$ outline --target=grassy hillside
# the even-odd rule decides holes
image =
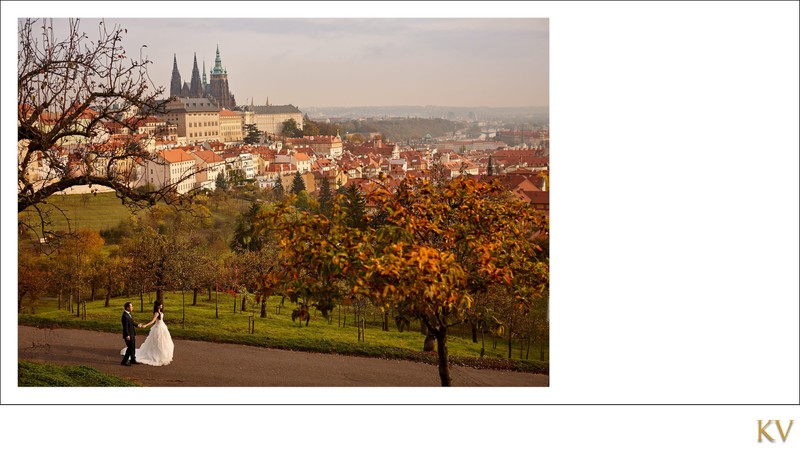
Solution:
[[[53,230],[68,232],[70,228],[74,231],[80,228],[91,229],[97,231],[105,230],[115,227],[122,221],[126,221],[131,214],[129,209],[123,205],[113,192],[92,194],[53,195],[47,201],[55,206],[47,206],[48,210],[47,215],[52,223]],[[19,219],[31,223],[37,220],[36,211],[29,209],[19,214]]]
[[[121,222],[125,224],[134,213],[118,199],[112,191],[108,193],[60,195],[51,196],[48,201],[53,206],[46,206],[47,211],[46,215],[52,223],[50,230],[65,232],[74,231],[80,229],[89,229],[99,232],[109,239],[105,241],[110,244],[118,242],[116,230]],[[251,203],[246,197],[250,199],[255,198],[247,195],[240,199],[233,195],[226,198],[215,198],[211,200],[208,206],[214,218],[214,223],[223,233],[227,240],[232,234],[236,218],[240,214],[248,209]],[[31,208],[19,214],[19,220],[36,226],[38,219],[37,213]],[[103,233],[108,230],[112,233]]]

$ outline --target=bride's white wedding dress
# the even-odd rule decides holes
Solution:
[[[155,366],[160,366],[167,365],[172,361],[174,349],[174,345],[169,331],[164,321],[164,313],[159,313],[160,317],[152,327],[149,333],[141,347],[136,349],[136,361],[140,363]],[[124,355],[127,348],[121,350],[121,355]]]

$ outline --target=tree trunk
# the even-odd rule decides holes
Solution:
[[[241,311],[244,312],[246,311],[246,304],[247,294],[245,293],[242,298],[241,305]]]
[[[383,313],[382,320],[382,330],[385,331],[389,331],[389,313],[390,312],[386,311]]]
[[[196,306],[197,304],[197,299],[199,290],[200,289],[196,288],[194,289],[193,290],[193,301],[192,306]]]
[[[112,272],[110,268],[108,271],[108,278],[107,276],[108,281],[106,287],[106,294],[104,307],[109,307],[110,298],[111,294],[112,282]]]
[[[477,325],[475,322],[471,322],[470,325],[471,325],[472,337],[472,341],[473,343],[477,343],[478,341],[477,336],[478,328],[477,330]]]
[[[508,358],[511,359],[512,357],[512,343],[513,323],[513,317],[512,317],[509,325],[508,338]]]
[[[156,300],[158,300],[163,306],[164,302],[164,294],[163,289],[162,287],[158,287],[156,291]]]
[[[525,359],[528,360],[529,358],[530,349],[531,343],[531,339],[530,334],[527,339],[527,346],[525,354]]]
[[[266,294],[261,296],[261,310],[260,317],[262,318],[266,318],[267,316],[267,296]]]
[[[182,319],[182,328],[185,328],[185,292],[183,288],[182,289],[181,291],[182,295],[182,314],[183,312]]]
[[[446,339],[447,333],[447,327],[443,324],[436,334],[437,348],[439,360],[439,373],[441,381],[441,385],[444,387],[448,387],[452,385],[449,368],[447,343]]]
[[[90,301],[94,301],[95,299],[96,288],[95,284],[91,284],[90,289]]]
[[[143,296],[143,286],[140,290],[140,295],[139,293],[140,299],[140,312],[143,312],[143,301],[144,303]]]
[[[208,287],[208,301],[210,302],[212,299],[212,288],[210,287]]]
[[[425,341],[424,342],[423,351],[427,352],[431,352],[434,351],[435,347],[436,337],[434,333],[429,331],[426,335]]]

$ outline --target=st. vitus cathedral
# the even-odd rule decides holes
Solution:
[[[220,108],[232,108],[236,106],[235,98],[229,89],[228,76],[226,69],[222,66],[219,49],[217,45],[215,65],[210,74],[210,83],[207,83],[206,76],[205,63],[203,63],[203,72],[201,77],[198,66],[195,52],[191,79],[190,83],[182,82],[177,63],[177,57],[175,54],[170,87],[170,96],[178,97],[207,98],[214,103]]]

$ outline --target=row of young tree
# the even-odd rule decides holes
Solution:
[[[435,339],[441,383],[446,386],[451,384],[448,359],[447,336],[451,326],[468,323],[475,331],[497,323],[496,304],[489,300],[500,293],[513,298],[513,309],[530,312],[538,298],[546,296],[549,282],[548,226],[546,217],[512,196],[498,181],[486,182],[463,176],[452,180],[406,179],[394,193],[380,187],[367,198],[374,211],[362,215],[349,209],[353,206],[346,195],[335,199],[328,215],[323,212],[298,212],[289,201],[274,205],[259,214],[254,225],[257,234],[274,239],[281,247],[285,276],[271,281],[270,285],[282,284],[293,293],[309,297],[323,313],[331,311],[334,306],[361,298],[367,300],[387,315],[392,311],[401,318],[418,319],[425,325],[431,342]]]
[[[161,302],[165,290],[182,290],[183,323],[186,303],[196,304],[200,292],[225,291],[241,297],[242,311],[248,305],[260,308],[260,317],[267,317],[267,297],[281,295],[300,309],[301,305],[315,307],[330,324],[337,306],[361,311],[372,305],[383,317],[383,330],[388,330],[391,317],[401,330],[416,321],[426,332],[425,345],[436,347],[441,385],[451,385],[447,344],[452,327],[470,328],[473,341],[485,344],[485,333],[508,336],[510,358],[512,335],[532,337],[542,344],[547,337],[547,303],[549,272],[548,232],[547,217],[515,198],[498,182],[485,182],[466,177],[445,181],[406,179],[394,193],[380,187],[365,197],[353,185],[334,191],[323,181],[318,197],[310,197],[298,183],[287,192],[275,191],[268,201],[255,201],[238,217],[227,247],[209,242],[209,234],[219,222],[212,214],[210,201],[202,198],[189,205],[159,206],[130,219],[118,244],[104,247],[105,240],[96,232],[84,230],[63,238],[49,255],[28,255],[22,252],[19,258],[19,308],[45,294],[58,297],[59,305],[80,315],[80,301],[97,299],[96,293],[104,292],[107,306],[111,296],[136,293],[143,308],[146,293],[153,291]]]

